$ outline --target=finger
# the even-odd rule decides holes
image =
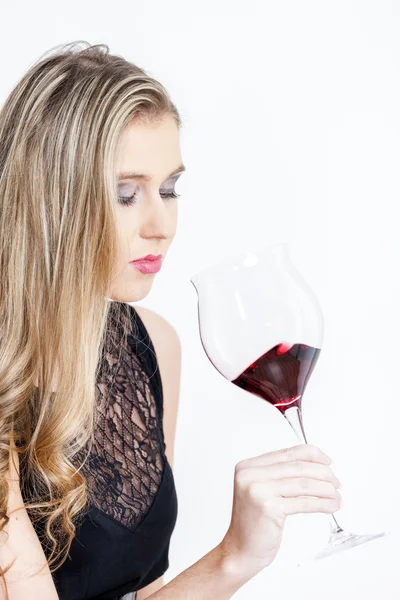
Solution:
[[[339,499],[321,498],[316,498],[305,496],[304,497],[290,498],[282,498],[281,505],[283,511],[285,515],[288,515],[304,513],[324,513],[331,514],[339,510],[341,503]]]
[[[266,484],[277,494],[282,497],[293,497],[312,496],[322,498],[340,499],[340,495],[332,483],[304,477],[293,478],[274,480]]]
[[[248,467],[245,469],[248,474],[249,480],[256,480],[261,481],[276,480],[293,477],[302,477],[321,480],[332,483],[337,488],[341,485],[339,480],[328,465],[306,461],[293,461],[289,462],[277,463],[271,465]]]
[[[240,464],[244,466],[266,466],[277,463],[290,462],[300,460],[325,464],[331,464],[332,460],[318,447],[311,444],[303,444],[266,453],[258,456],[243,460]]]

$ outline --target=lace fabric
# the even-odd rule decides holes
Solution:
[[[130,529],[136,528],[143,520],[150,508],[160,486],[166,459],[162,423],[162,396],[160,399],[161,383],[154,348],[138,314],[132,306],[128,304],[132,318],[126,324],[127,335],[107,338],[103,354],[103,358],[96,387],[96,406],[94,439],[89,455],[81,471],[87,481],[88,504],[97,508]],[[87,447],[80,451],[73,460],[80,464],[87,454]]]

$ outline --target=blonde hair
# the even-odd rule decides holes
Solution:
[[[181,128],[181,119],[165,88],[138,66],[117,55],[110,54],[108,45],[80,41],[52,48],[30,67],[8,96],[0,111],[0,488],[0,533],[8,522],[7,508],[8,486],[6,480],[13,438],[20,458],[21,487],[27,499],[25,506],[32,521],[43,523],[42,545],[52,549],[48,562],[52,573],[65,561],[87,498],[84,477],[71,461],[93,436],[96,383],[104,344],[109,331],[110,313],[116,325],[128,316],[129,305],[119,302],[109,302],[107,297],[118,274],[114,272],[118,250],[114,207],[117,195],[116,152],[121,132],[132,122],[156,123],[166,115],[172,115]],[[53,373],[57,373],[57,391],[52,390]],[[12,564],[0,573],[4,576]]]

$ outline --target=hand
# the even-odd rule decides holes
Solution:
[[[235,466],[233,507],[230,526],[220,546],[225,556],[235,557],[237,566],[257,572],[269,565],[275,558],[281,543],[286,516],[299,513],[334,513],[340,508],[341,498],[337,488],[341,485],[329,466],[332,461],[317,447],[306,443],[241,461]]]

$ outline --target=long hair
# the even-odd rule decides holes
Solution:
[[[25,505],[32,522],[42,523],[42,544],[49,549],[48,564],[52,573],[65,561],[87,500],[85,478],[72,461],[87,443],[93,441],[96,384],[106,337],[110,332],[110,322],[121,323],[128,314],[129,306],[121,302],[109,302],[110,291],[117,275],[115,268],[118,246],[115,206],[117,195],[116,159],[118,142],[125,127],[136,121],[156,123],[166,115],[173,115],[178,127],[182,124],[177,110],[164,86],[133,63],[110,53],[108,45],[78,41],[52,48],[30,67],[10,93],[0,111],[0,533],[8,523],[7,506],[8,487],[6,477],[13,448],[18,452]],[[14,562],[0,570],[2,578]],[[53,377],[57,374],[57,390],[52,389]]]

